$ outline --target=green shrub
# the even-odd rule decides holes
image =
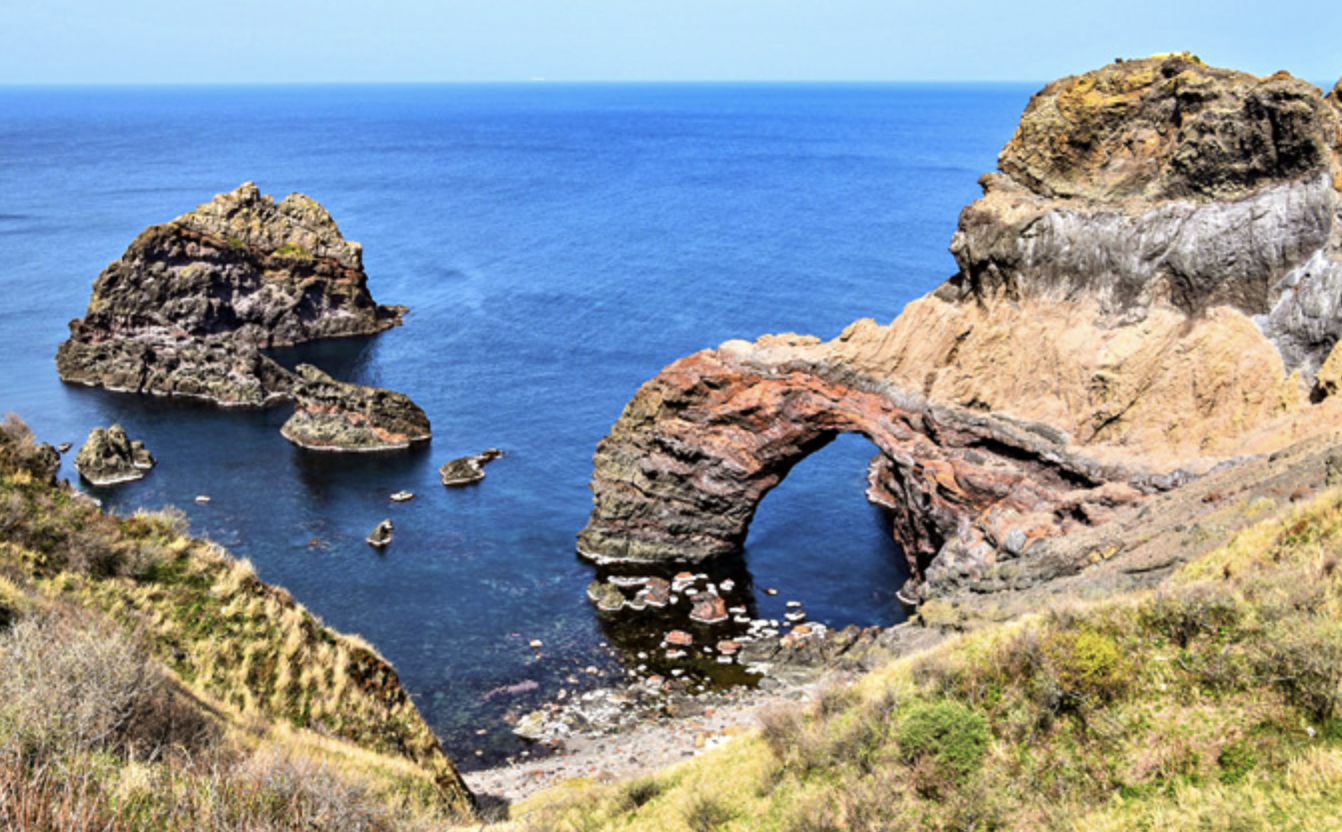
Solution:
[[[1127,686],[1128,669],[1117,644],[1108,636],[1090,629],[1077,632],[1054,631],[1047,636],[1043,645],[1043,652],[1054,672],[1065,704],[1069,702],[1108,702],[1120,696]]]
[[[965,705],[949,700],[921,702],[911,705],[901,719],[896,732],[896,740],[901,756],[909,765],[931,764],[937,774],[956,782],[961,782],[980,768],[986,753],[988,738],[987,724],[983,717]]]
[[[685,819],[688,826],[694,832],[712,832],[729,822],[734,816],[730,808],[718,798],[711,795],[701,793],[694,796],[685,811]]]
[[[1222,770],[1220,776],[1221,782],[1227,785],[1232,785],[1242,780],[1257,764],[1257,759],[1253,746],[1244,739],[1238,739],[1226,744],[1222,749],[1218,757],[1218,763]]]

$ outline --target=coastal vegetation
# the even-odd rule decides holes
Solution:
[[[835,685],[807,706],[779,707],[765,714],[758,732],[663,774],[623,784],[572,783],[513,806],[511,828],[531,830],[920,830],[1335,829],[1342,825],[1342,562],[1342,490],[1335,489],[1237,534],[1228,544],[1187,565],[1160,588],[1090,603],[1066,599],[1031,617],[965,634],[925,653],[906,657],[850,685]]]
[[[443,824],[472,812],[472,798],[387,662],[362,640],[330,631],[281,589],[263,584],[246,561],[237,561],[215,544],[188,536],[182,514],[171,511],[111,516],[54,479],[53,450],[37,444],[23,422],[10,415],[0,426],[0,829],[394,829]]]

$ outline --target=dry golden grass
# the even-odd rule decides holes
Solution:
[[[768,714],[762,731],[663,773],[631,783],[602,785],[577,780],[519,803],[501,830],[865,830],[869,829],[1162,830],[1342,829],[1342,596],[1342,491],[1329,491],[1280,518],[1247,529],[1225,547],[1192,564],[1161,589],[1098,603],[1077,602],[953,639],[926,653],[894,662],[803,710]],[[898,752],[897,727],[919,702],[955,702],[988,720],[990,740],[979,767],[960,782]]]

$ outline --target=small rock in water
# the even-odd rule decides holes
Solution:
[[[411,492],[402,490],[390,495],[390,500],[398,502],[404,502],[412,499],[416,496]]]
[[[764,591],[767,596],[773,596],[777,595],[777,590],[773,588],[766,588]]]
[[[449,487],[466,485],[478,482],[485,478],[484,465],[503,456],[503,452],[493,447],[479,454],[452,460],[440,467],[439,472],[442,484]]]
[[[798,608],[802,606],[802,603],[799,601],[791,600],[786,602],[785,606],[788,608]]]
[[[539,649],[543,647],[543,642],[539,639],[531,639],[529,642],[529,646],[534,649]]]
[[[694,598],[693,608],[690,614],[691,619],[700,623],[713,624],[728,620],[728,616],[725,603],[721,597],[715,594],[703,593]]]
[[[73,445],[69,442],[61,442],[57,447],[58,453],[63,454],[67,452]]]
[[[389,518],[384,520],[376,526],[366,539],[367,544],[380,549],[384,548],[392,542],[393,534],[393,526],[392,522]]]
[[[194,499],[195,502],[201,504],[206,504],[211,502],[211,498],[207,495],[197,495]]]

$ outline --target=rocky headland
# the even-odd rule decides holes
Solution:
[[[1342,308],[1342,91],[1327,93],[1283,73],[1266,78],[1210,67],[1185,53],[1120,63],[1052,83],[1033,97],[978,201],[964,209],[950,245],[960,271],[887,325],[860,320],[831,341],[791,334],[725,344],[676,361],[640,389],[594,454],[593,512],[577,543],[580,553],[603,563],[700,561],[739,551],[758,503],[796,464],[841,433],[858,432],[874,443],[867,498],[888,508],[913,576],[903,594],[913,602],[960,590],[1022,589],[1085,568],[1094,552],[1075,550],[1065,539],[1140,511],[1152,499],[1208,474],[1327,431],[1336,423]],[[1124,551],[1124,540],[1100,547],[1105,560]]]
[[[85,317],[70,322],[71,337],[57,351],[57,367],[62,380],[119,391],[201,399],[223,406],[264,406],[294,399],[300,403],[288,435],[306,446],[350,450],[398,447],[427,437],[428,421],[404,396],[289,372],[261,351],[318,339],[373,334],[400,324],[407,308],[375,304],[367,287],[360,244],[345,239],[327,210],[306,195],[292,194],[277,203],[250,181],[167,223],[149,227],[96,279]],[[317,416],[335,391],[345,394],[333,419]],[[385,443],[378,439],[382,421],[393,424]],[[384,404],[391,409],[372,417],[367,407]],[[368,430],[349,429],[363,419],[375,425]],[[412,407],[415,427],[404,425]]]

